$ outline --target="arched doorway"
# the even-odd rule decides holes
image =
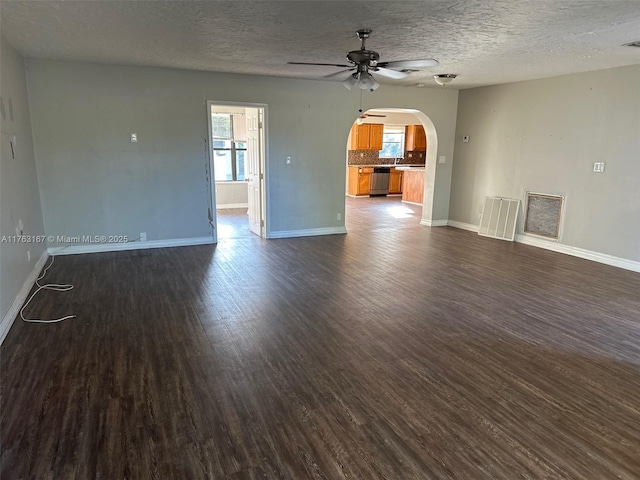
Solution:
[[[434,125],[430,118],[423,112],[417,109],[395,108],[377,108],[368,110],[354,120],[354,125],[371,124],[393,126],[421,125],[424,130],[426,138],[426,152],[422,158],[424,163],[423,193],[422,208],[419,223],[428,226],[436,226],[441,223],[433,221],[434,203],[434,198],[436,187],[436,177],[438,142],[437,133]],[[391,165],[388,158],[381,158],[373,145],[366,150],[355,150],[357,144],[352,137],[353,132],[360,130],[352,127],[347,139],[346,156],[347,181],[345,187],[348,196],[359,197],[359,195],[349,195],[350,167],[361,165],[370,171],[374,165]],[[403,163],[415,163],[415,159],[407,159],[403,158]],[[413,176],[418,172],[412,172]],[[353,181],[353,174],[350,179]]]

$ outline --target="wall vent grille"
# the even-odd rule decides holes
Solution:
[[[515,237],[516,222],[520,204],[520,200],[497,197],[487,197],[485,203],[478,233],[480,235],[504,240],[513,241]]]
[[[527,192],[526,199],[524,232],[549,238],[555,239],[559,239],[560,233],[560,227],[564,200],[563,196]]]

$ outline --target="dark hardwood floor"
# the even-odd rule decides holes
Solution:
[[[348,234],[266,241],[254,236],[221,239],[219,245],[58,257],[46,280],[76,285],[70,293],[44,292],[29,310],[34,315],[77,314],[77,318],[53,325],[27,324],[17,320],[1,348],[1,479],[230,479],[578,479],[640,479],[640,275],[631,272],[519,244],[489,239],[450,227],[419,227],[419,208],[391,199],[348,199]]]

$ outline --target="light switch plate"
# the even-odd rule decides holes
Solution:
[[[468,135],[464,135],[463,138],[463,143],[468,143],[470,139],[470,136]]]

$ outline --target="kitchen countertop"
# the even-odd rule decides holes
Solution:
[[[402,171],[409,171],[424,172],[425,170],[425,166],[420,165],[418,166],[397,166],[396,169]]]
[[[382,167],[392,167],[408,169],[425,168],[425,164],[375,164],[377,165],[369,164],[364,165],[349,165],[349,167],[361,168]]]

